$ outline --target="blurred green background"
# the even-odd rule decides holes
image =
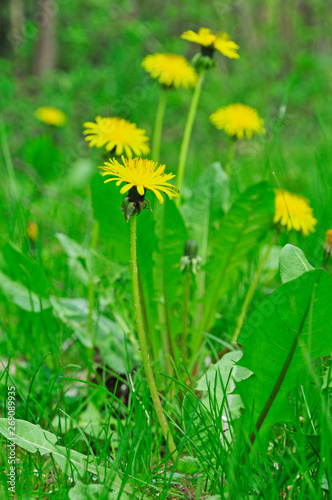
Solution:
[[[332,81],[331,49],[332,17],[331,2],[312,0],[246,0],[201,2],[197,0],[159,2],[96,0],[50,0],[40,4],[36,1],[4,0],[1,14],[0,53],[1,160],[2,182],[0,205],[1,226],[0,243],[11,240],[27,252],[26,228],[29,221],[37,222],[40,234],[38,258],[54,288],[53,294],[78,296],[82,290],[80,283],[68,271],[66,257],[54,233],[62,232],[81,243],[90,244],[93,219],[90,198],[90,181],[101,161],[102,151],[89,148],[82,135],[83,123],[98,116],[120,116],[134,122],[151,137],[160,88],[141,68],[142,57],[155,52],[175,52],[192,58],[199,47],[179,38],[183,31],[204,26],[216,31],[226,31],[240,46],[240,60],[230,60],[217,53],[217,67],[209,73],[205,83],[194,127],[187,164],[185,197],[201,171],[214,161],[226,162],[230,139],[210,124],[209,117],[218,107],[239,101],[256,108],[265,121],[266,135],[240,144],[234,167],[240,189],[262,179],[309,198],[318,222],[316,233],[300,240],[300,245],[314,266],[320,263],[322,243],[327,229],[332,226],[331,205],[332,155],[331,147]],[[166,113],[161,158],[169,171],[176,172],[181,139],[192,92],[182,89],[170,91]],[[62,128],[51,127],[35,120],[34,111],[40,106],[55,106],[67,114],[67,124]],[[112,189],[110,188],[110,218],[112,211]]]

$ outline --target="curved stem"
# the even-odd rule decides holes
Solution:
[[[274,234],[264,255],[255,273],[250,285],[241,310],[237,323],[235,330],[232,337],[231,342],[236,342],[242,328],[243,322],[251,302],[256,289],[263,269],[266,263],[271,250],[276,241],[278,237],[278,234]]]
[[[183,320],[182,341],[181,346],[182,344],[182,355],[183,363],[186,364],[188,351],[187,345],[188,331],[188,314],[190,295],[191,272],[190,269],[187,269],[186,274],[185,288],[184,295],[184,299]]]
[[[143,323],[142,313],[140,299],[138,275],[136,240],[136,215],[131,218],[131,234],[130,238],[131,242],[131,271],[135,312],[136,321],[138,333],[138,337],[141,350],[142,360],[150,392],[159,423],[173,460],[175,460],[176,447],[168,425],[166,419],[159,397],[150,361],[146,336]]]
[[[179,160],[177,175],[177,186],[180,190],[180,194],[176,201],[177,206],[180,207],[181,197],[181,191],[183,183],[184,174],[189,144],[192,130],[197,108],[198,103],[201,92],[202,86],[204,81],[206,69],[202,69],[199,76],[193,95],[188,115],[181,146]]]
[[[159,162],[161,138],[163,125],[165,110],[167,98],[167,91],[162,87],[157,109],[153,137],[152,151],[151,155],[154,162]]]

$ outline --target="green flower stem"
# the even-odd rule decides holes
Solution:
[[[232,170],[232,168],[236,152],[237,144],[237,139],[235,138],[234,137],[231,141],[231,143],[228,154],[227,161],[225,168],[225,170],[228,176],[228,179],[230,179]]]
[[[88,290],[88,303],[89,307],[88,326],[88,330],[91,341],[92,339],[93,349],[94,347],[94,340],[93,317],[94,306],[95,286],[94,281],[91,275],[89,279]],[[94,220],[91,243],[91,249],[96,251],[98,242],[99,234],[99,222],[96,220]]]
[[[188,349],[187,345],[188,333],[188,315],[190,296],[191,273],[191,270],[188,268],[186,271],[186,277],[184,295],[183,321],[182,338],[182,359],[184,364],[186,364],[187,360]]]
[[[153,137],[152,152],[151,156],[153,161],[159,162],[160,152],[160,148],[162,131],[165,112],[166,103],[167,99],[167,90],[162,87],[157,109],[154,130]]]
[[[232,337],[231,342],[237,342],[238,337],[242,328],[243,322],[251,302],[256,289],[263,269],[266,263],[271,250],[276,241],[278,237],[278,232],[272,237],[268,247],[255,273],[250,285],[241,310],[237,323],[235,330]]]
[[[179,160],[177,175],[177,186],[180,190],[180,194],[176,201],[177,206],[180,207],[181,197],[181,190],[182,188],[185,169],[188,150],[191,135],[200,95],[205,76],[206,70],[202,68],[194,91],[188,115],[181,146]]]
[[[159,397],[150,361],[146,336],[144,328],[140,299],[138,275],[136,240],[136,215],[131,218],[131,269],[133,292],[137,329],[143,364],[152,399],[159,423],[173,460],[175,460],[176,447],[168,425],[166,419]]]

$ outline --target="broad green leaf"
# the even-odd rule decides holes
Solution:
[[[75,485],[69,492],[69,496],[70,500],[109,500],[109,490],[102,485],[92,484],[86,485],[79,481],[77,481]]]
[[[64,473],[77,479],[77,475],[83,478],[88,472],[94,475],[97,475],[100,480],[105,480],[109,471],[105,466],[97,465],[97,461],[92,455],[87,456],[76,451],[60,446],[56,445],[58,437],[48,431],[43,430],[40,426],[18,419],[15,420],[15,430],[10,426],[7,418],[0,418],[0,433],[10,441],[14,442],[16,446],[26,450],[31,453],[36,453],[38,450],[41,455],[51,454],[56,462]],[[107,479],[111,487],[120,487],[121,482],[118,476],[112,474],[113,481],[112,482]],[[130,487],[126,487],[125,491],[131,493],[132,491]]]
[[[290,244],[288,244],[281,250],[279,263],[280,269],[280,274],[282,282],[285,283],[288,281],[295,279],[301,275],[306,272],[314,269],[309,263],[306,258],[302,250]]]
[[[211,242],[211,255],[206,267],[207,283],[206,293],[204,299],[204,311],[199,330],[206,331],[214,324],[218,300],[228,289],[230,281],[235,277],[239,269],[243,268],[246,262],[247,255],[256,248],[260,241],[265,237],[267,232],[273,226],[274,204],[274,194],[272,186],[266,182],[261,182],[248,188],[234,203],[228,214],[222,220],[219,231],[216,231]]]
[[[104,477],[105,473],[105,467],[98,466],[91,462],[92,457],[88,457],[73,450],[68,450],[64,447],[60,446],[56,446],[57,438],[54,434],[44,430],[38,425],[32,424],[29,422],[18,419],[15,422],[15,430],[13,435],[7,418],[0,418],[0,433],[5,436],[8,440],[15,442],[15,444],[31,453],[35,453],[39,451],[41,455],[50,453],[58,464],[62,471],[70,475],[72,470],[77,472],[80,476],[84,476],[88,472]]]
[[[6,262],[10,269],[10,273],[14,280],[20,281],[24,285],[30,290],[43,297],[48,295],[48,290],[50,286],[47,280],[44,270],[36,263],[27,258],[12,242],[5,244],[3,248],[3,254]]]
[[[119,263],[115,261],[111,261],[93,249],[82,245],[66,235],[61,233],[57,233],[56,236],[68,257],[68,264],[79,280],[83,284],[88,285],[91,278],[94,282],[98,283],[104,276],[107,277],[108,285],[111,286],[116,280],[120,279],[123,272],[128,266],[124,267]]]
[[[130,241],[129,223],[126,222],[121,209],[121,205],[124,198],[120,193],[114,182],[104,184],[104,180],[98,172],[93,178],[91,182],[91,186],[92,202],[94,217],[99,223],[100,227],[100,236],[102,243],[109,251],[108,257],[111,259],[129,263],[130,257],[130,249],[129,245]]]
[[[163,308],[164,318],[164,323],[161,327],[165,331],[169,330],[172,339],[182,332],[183,317],[181,313],[183,302],[182,286],[184,282],[184,277],[180,271],[180,261],[188,235],[181,215],[174,202],[165,198],[164,206],[154,206],[154,217],[149,217],[147,211],[139,216],[137,223],[138,229],[137,247],[138,251],[138,261],[146,311],[148,318],[150,336],[154,345],[155,353],[158,357],[163,348],[160,337],[160,327],[157,320],[160,316],[160,310],[158,316],[158,305]],[[174,348],[176,349],[174,340]]]
[[[332,292],[332,277],[324,270],[314,270],[305,273],[296,279],[287,282],[266,298],[251,316],[241,331],[238,341],[243,347],[244,354],[240,364],[255,373],[250,377],[237,384],[237,391],[241,396],[246,408],[244,418],[247,428],[255,425],[263,438],[273,424],[279,421],[290,420],[292,416],[288,400],[288,393],[298,385],[304,385],[310,378],[312,360],[330,353],[332,349],[332,318],[331,314]],[[252,434],[251,441],[255,440]]]
[[[201,391],[205,394],[201,402],[209,409],[217,402],[220,408],[223,404],[223,415],[228,417],[229,412],[233,420],[238,417],[243,406],[241,399],[238,394],[232,394],[235,387],[235,383],[249,377],[253,373],[241,366],[234,364],[242,358],[243,354],[241,351],[233,351],[226,354],[214,364],[210,365],[207,371],[197,382],[196,391]]]
[[[138,354],[139,350],[135,340],[132,336],[125,336],[125,333],[119,325],[105,316],[95,311],[93,313],[93,323],[94,341],[100,352],[105,363],[113,370],[119,373],[124,373],[128,371],[128,358],[131,364],[130,368],[134,367],[138,361]],[[87,300],[81,298],[73,299],[52,297],[51,300],[54,311],[59,319],[71,329],[86,348],[92,348],[92,342],[88,330],[88,324],[89,306]]]
[[[90,484],[84,484],[78,480],[75,485],[69,492],[69,496],[70,500],[118,500],[119,496],[120,490],[119,488],[111,492],[104,485]],[[129,497],[123,490],[121,493],[121,500],[129,500],[129,498],[138,498],[132,495]]]
[[[228,209],[229,197],[229,185],[228,178],[226,174],[219,163],[215,162],[203,171],[195,183],[192,190],[192,195],[182,207],[182,212],[191,238],[197,241],[199,249],[199,254],[204,260],[206,256],[201,254],[206,252],[203,250],[207,247],[207,242],[209,238],[209,232],[213,231],[215,222],[219,223],[224,212]]]
[[[40,297],[35,293],[27,288],[19,282],[15,281],[11,279],[6,275],[0,271],[0,289],[11,303],[12,302],[22,309],[29,312],[39,313],[42,310],[49,309],[51,305],[48,299]]]

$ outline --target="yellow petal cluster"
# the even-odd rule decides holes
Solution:
[[[300,196],[284,191],[277,189],[275,192],[275,211],[274,222],[284,227],[289,231],[293,230],[300,232],[306,236],[315,231],[315,226],[317,222],[313,215],[313,210],[310,206],[308,200]]]
[[[200,28],[197,34],[191,30],[184,32],[180,37],[184,39],[198,44],[204,47],[209,47],[217,50],[225,56],[232,59],[236,59],[240,57],[237,51],[239,48],[238,44],[237,44],[231,40],[228,34],[219,32],[221,33],[214,34],[210,29],[206,28]]]
[[[133,156],[147,155],[150,151],[148,144],[149,139],[146,135],[145,130],[137,128],[136,124],[127,121],[117,117],[105,117],[97,116],[94,122],[88,122],[84,123],[85,130],[84,133],[86,135],[85,140],[89,142],[89,146],[100,148],[105,147],[107,151],[114,151],[115,156],[120,156],[124,153],[129,159]]]
[[[61,127],[66,123],[66,116],[60,109],[53,107],[40,107],[35,110],[34,114],[37,119],[42,122],[46,124]]]
[[[263,119],[259,117],[258,112],[252,107],[238,103],[220,108],[210,116],[210,120],[215,127],[220,130],[224,130],[229,136],[239,139],[244,139],[245,137],[249,139],[255,134],[261,133],[265,133],[264,126],[263,128],[264,123]]]
[[[327,230],[325,239],[324,248],[327,253],[331,255],[332,255],[332,228],[328,230]]]
[[[98,167],[103,171],[103,176],[110,176],[112,177],[104,181],[105,183],[115,181],[118,187],[123,181],[125,184],[120,190],[121,195],[127,192],[135,186],[140,195],[144,195],[146,190],[151,190],[156,196],[161,204],[164,200],[160,192],[167,194],[169,198],[178,196],[178,192],[177,188],[168,182],[168,181],[176,176],[172,174],[165,174],[165,165],[158,165],[155,161],[139,158],[140,157],[127,159],[122,156],[122,165],[115,158],[111,159],[102,166]]]
[[[174,54],[153,54],[145,57],[142,63],[142,67],[154,78],[158,79],[159,83],[168,87],[182,87],[187,88],[194,87],[196,84],[198,76],[195,70],[183,56]]]

